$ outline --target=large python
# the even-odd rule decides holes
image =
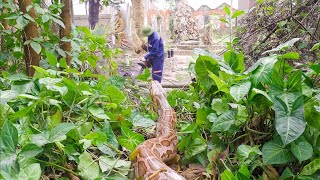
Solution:
[[[158,108],[158,115],[159,115],[157,127],[156,138],[150,139],[146,141],[141,144],[134,150],[130,156],[130,158],[133,162],[134,173],[135,179],[158,180],[185,180],[185,178],[180,175],[175,171],[165,164],[166,163],[176,160],[178,156],[177,153],[177,149],[178,139],[175,131],[176,125],[176,119],[174,111],[169,104],[166,98],[166,94],[162,87],[158,81],[152,81],[149,85],[150,94],[151,94],[155,107]]]

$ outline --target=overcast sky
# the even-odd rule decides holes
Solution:
[[[216,8],[217,7],[223,3],[225,2],[226,3],[230,5],[231,4],[231,0],[188,0],[188,2],[190,5],[191,6],[196,10],[202,5],[207,5],[212,9]],[[238,0],[233,0],[233,2],[232,7],[236,9],[238,8]]]

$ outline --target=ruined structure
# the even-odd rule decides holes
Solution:
[[[174,38],[176,42],[180,41],[193,40],[199,40],[199,31],[197,27],[196,22],[192,15],[192,9],[185,0],[181,0],[176,6],[176,9],[174,15],[174,32],[175,36]]]

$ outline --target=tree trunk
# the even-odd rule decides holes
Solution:
[[[89,0],[89,25],[92,31],[95,28],[96,24],[99,20],[99,14],[100,0]]]
[[[71,1],[73,0],[61,0],[61,1],[64,5],[61,15],[62,20],[65,26],[65,28],[64,28],[60,26],[60,38],[62,39],[63,37],[68,38],[70,38],[71,34]],[[71,42],[69,41],[67,42],[62,42],[61,41],[60,46],[62,50],[66,51],[66,60],[68,65],[70,66],[71,62],[71,57],[69,53],[71,52]]]
[[[39,66],[40,56],[40,55],[36,53],[30,45],[31,44],[26,44],[28,45],[24,45],[24,50],[26,69],[26,74],[29,76],[33,76],[35,71],[31,66]],[[29,21],[28,25],[26,26],[22,32],[23,43],[28,40],[32,40],[33,38],[38,37],[37,27],[35,22]],[[34,8],[32,8],[27,12],[26,7],[32,4],[32,0],[18,0],[19,4],[20,11],[21,11],[24,13],[28,13],[33,19],[36,19],[36,14]]]
[[[1,22],[4,30],[8,30],[9,28],[9,24],[8,26],[7,20],[3,19]],[[4,50],[4,37],[2,36],[1,38],[0,36],[1,40],[1,45],[0,43],[1,48],[1,52],[4,52],[5,48]],[[6,13],[6,8],[3,8],[0,12],[2,13]],[[8,1],[7,0],[3,0],[3,3],[7,3]]]
[[[143,9],[144,9],[142,0],[132,0],[132,7],[134,23],[132,34],[132,42],[135,52],[139,54],[145,47],[144,48],[144,43],[143,38],[140,32],[141,32],[142,29],[144,24],[144,14]]]

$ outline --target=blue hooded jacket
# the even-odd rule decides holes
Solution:
[[[164,46],[163,42],[161,38],[157,32],[153,32],[149,37],[148,35],[148,43],[147,48],[148,50],[148,54],[147,54],[143,57],[147,60],[164,59]]]

